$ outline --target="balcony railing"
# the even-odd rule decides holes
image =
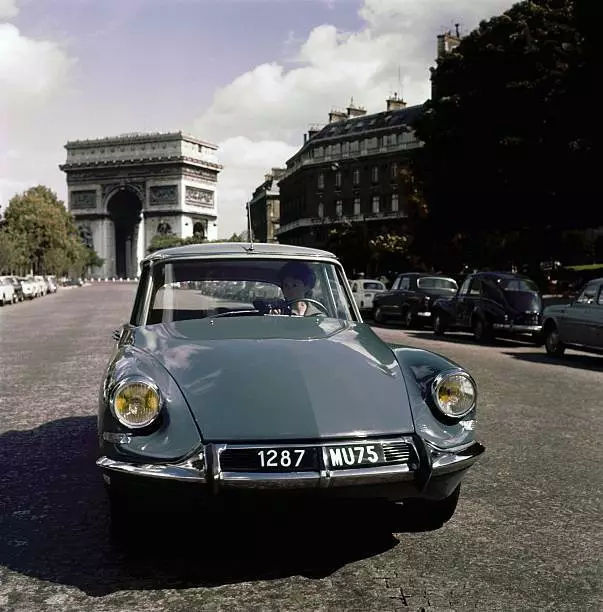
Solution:
[[[297,172],[301,168],[307,166],[325,164],[325,163],[349,160],[354,160],[373,156],[384,153],[398,152],[410,150],[422,147],[423,143],[417,139],[407,141],[407,142],[383,145],[379,147],[371,148],[365,146],[361,147],[359,151],[349,151],[336,154],[326,153],[322,156],[298,161],[294,166],[288,169],[279,177],[279,182]]]
[[[383,211],[375,213],[367,213],[355,215],[346,215],[339,217],[312,217],[299,219],[281,226],[275,233],[277,236],[299,228],[311,227],[327,225],[334,225],[346,223],[360,223],[378,220],[382,220],[403,219],[408,217],[408,214],[402,211]]]

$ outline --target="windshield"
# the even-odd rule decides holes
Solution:
[[[502,279],[499,284],[503,291],[510,291],[525,292],[538,293],[539,289],[535,283],[529,279]]]
[[[448,278],[434,277],[424,277],[418,279],[417,286],[422,289],[441,289],[453,291],[457,291],[458,287],[457,283],[452,279]]]
[[[153,289],[146,324],[161,323],[182,320],[237,316],[318,316],[352,320],[351,306],[345,293],[340,269],[334,264],[313,261],[243,258],[229,259],[205,259],[176,261],[154,264],[152,276]]]

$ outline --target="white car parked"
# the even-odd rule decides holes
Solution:
[[[0,306],[4,306],[6,304],[14,304],[17,300],[17,296],[15,292],[14,286],[9,278],[4,276],[0,278]]]
[[[375,294],[385,292],[387,289],[382,281],[371,279],[355,279],[350,282],[351,289],[358,308],[362,311],[371,310]]]

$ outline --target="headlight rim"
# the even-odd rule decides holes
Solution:
[[[164,407],[165,402],[164,397],[158,385],[152,379],[142,376],[129,376],[114,384],[109,394],[109,404],[113,417],[124,427],[134,430],[141,430],[147,428],[157,421]],[[115,407],[115,400],[120,391],[125,387],[134,384],[142,384],[153,390],[157,395],[159,399],[159,406],[156,415],[149,421],[143,424],[131,424],[124,421]]]
[[[431,397],[439,413],[449,420],[460,421],[473,411],[477,407],[478,393],[477,385],[473,377],[464,368],[451,368],[438,373],[432,382],[431,387]],[[474,395],[472,404],[467,410],[460,414],[456,415],[449,414],[442,409],[438,400],[437,392],[440,385],[448,378],[453,377],[454,376],[461,376],[467,379],[471,384],[474,390]]]

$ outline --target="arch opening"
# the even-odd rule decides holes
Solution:
[[[203,239],[207,238],[206,237],[206,230],[205,225],[202,221],[198,221],[193,224],[193,235],[198,236],[199,236]]]
[[[127,189],[123,188],[110,197],[107,206],[107,211],[114,227],[114,275],[122,278],[131,278],[137,276],[137,246],[142,207],[142,203],[136,194]]]

